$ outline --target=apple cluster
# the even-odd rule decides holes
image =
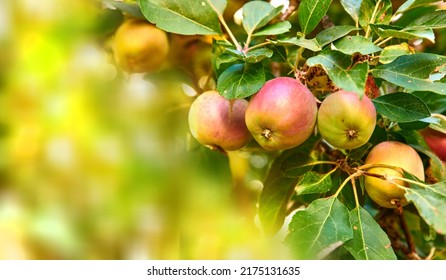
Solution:
[[[369,141],[376,125],[377,114],[373,102],[365,95],[360,98],[356,93],[343,90],[330,94],[323,100],[318,108],[317,101],[311,91],[303,84],[299,80],[287,77],[280,77],[267,81],[264,85],[249,101],[242,99],[227,100],[215,91],[209,91],[202,94],[193,102],[189,112],[189,122],[191,133],[200,143],[213,149],[230,151],[241,149],[254,138],[260,146],[266,150],[286,150],[300,145],[317,131],[327,143],[338,149],[354,149],[360,147]],[[409,187],[408,183],[398,179],[404,177],[404,171],[409,172],[420,180],[425,180],[424,168],[421,158],[413,148],[406,144],[394,141],[385,141],[375,146],[369,153],[365,162],[365,166],[370,166],[366,173],[365,188],[370,198],[382,207],[393,208],[405,206],[408,202],[405,198],[405,188]],[[426,131],[425,136],[433,138],[430,131]]]
[[[355,149],[368,142],[376,125],[376,111],[374,105],[367,96],[359,97],[356,93],[342,90],[330,94],[320,105],[318,110],[317,100],[309,89],[297,79],[286,77],[278,77],[266,82],[262,88],[251,98],[249,102],[244,99],[227,100],[215,91],[208,91],[199,96],[192,105],[189,114],[189,122],[192,135],[201,143],[214,149],[235,150],[243,148],[253,137],[264,150],[284,150],[297,147],[314,134],[316,126],[323,139],[331,145],[340,149]]]

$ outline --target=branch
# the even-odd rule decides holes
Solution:
[[[284,21],[288,19],[295,10],[297,10],[298,7],[300,3],[300,0],[290,0],[289,3],[289,5],[286,11],[282,15],[280,18],[281,21]]]

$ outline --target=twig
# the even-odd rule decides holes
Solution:
[[[289,5],[287,9],[282,15],[280,18],[281,21],[284,21],[288,19],[295,10],[297,10],[298,7],[300,3],[300,0],[290,0]]]
[[[401,210],[401,213],[397,213],[400,215],[398,215],[400,219],[400,225],[403,231],[408,247],[409,250],[408,257],[419,260],[422,258],[417,254],[416,249],[416,247],[413,238],[407,225],[407,223]]]

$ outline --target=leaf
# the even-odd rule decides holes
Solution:
[[[439,233],[444,235],[446,232],[446,182],[442,182],[434,185],[426,185],[424,188],[414,184],[411,184],[411,187],[406,189],[406,193],[405,196],[408,201],[412,201],[423,219]]]
[[[401,5],[395,13],[396,14],[402,13],[417,7],[428,5],[429,5],[433,3],[437,1],[429,0],[409,0],[407,1]]]
[[[222,16],[224,10],[226,5],[226,0],[203,0],[199,1],[191,0],[139,0],[143,15],[152,23],[156,24],[158,28],[162,29],[168,32],[186,35],[203,35],[222,34],[222,31],[220,27],[219,16]]]
[[[435,42],[435,35],[432,29],[428,28],[421,30],[405,29],[395,26],[391,25],[375,24],[371,24],[370,26],[375,33],[379,36],[383,38],[391,37],[409,40],[419,38],[426,39],[433,43]]]
[[[324,30],[318,33],[315,37],[316,41],[320,47],[323,47],[339,39],[348,34],[352,31],[358,30],[358,28],[351,26],[346,25],[342,25],[340,26],[334,26]]]
[[[384,79],[391,83],[411,90],[430,91],[445,95],[446,93],[446,83],[437,81],[433,81],[429,79],[431,73],[432,73],[439,67],[446,64],[446,57],[434,54],[426,53],[416,53],[418,54],[400,56],[391,63],[379,66],[372,70],[373,76]]]
[[[283,160],[281,167],[284,176],[292,178],[301,176],[312,169],[314,165],[313,163],[314,161],[308,154],[299,152],[300,153],[295,153],[290,155],[290,156]]]
[[[341,0],[341,3],[347,13],[352,17],[355,22],[358,22],[359,18],[360,9],[362,1],[363,0]]]
[[[261,29],[257,32],[252,35],[254,36],[258,36],[275,35],[282,34],[288,32],[291,28],[292,27],[290,23],[291,22],[285,21],[281,22],[280,22],[269,25]]]
[[[265,81],[265,72],[262,64],[236,64],[231,66],[222,73],[219,77],[217,83],[217,88],[218,92],[228,100],[238,98],[245,98],[250,96],[257,92],[264,85]]]
[[[322,50],[321,45],[320,47],[316,39],[309,39],[301,38],[293,37],[295,38],[291,38],[279,40],[275,43],[289,45],[291,45],[289,44],[299,46],[310,50],[316,52]]]
[[[350,224],[348,209],[335,197],[331,197],[314,200],[305,210],[296,212],[289,226],[289,233],[286,239],[286,243],[290,246],[297,258],[304,259],[310,259],[321,258],[340,246],[353,237],[353,232]]]
[[[390,120],[396,122],[411,122],[425,118],[430,117],[430,112],[427,106],[422,100],[415,96],[411,94],[407,93],[393,93],[381,96],[372,100],[378,113],[386,117]]]
[[[353,239],[346,242],[345,247],[353,256],[356,260],[397,260],[396,256],[391,246],[391,243],[387,235],[368,212],[360,206],[350,211],[350,222],[353,228]]]
[[[309,34],[315,28],[326,13],[327,12],[332,0],[302,0],[299,6],[298,11],[298,17],[301,28],[303,34]]]
[[[412,94],[418,97],[424,101],[427,105],[428,106],[431,113],[441,113],[446,111],[446,99],[443,95],[434,94],[431,92],[422,91],[418,91],[416,92],[412,92]]]
[[[383,64],[387,64],[390,63],[400,56],[405,55],[413,54],[414,52],[413,48],[412,48],[406,43],[401,43],[403,44],[396,45],[392,45],[384,48],[382,52],[380,53],[379,62]]]
[[[135,3],[130,3],[120,2],[112,0],[104,0],[102,1],[132,16],[133,17],[140,18],[144,18],[143,13],[142,15],[141,9],[139,5]]]
[[[332,185],[331,177],[331,173],[323,174],[318,173],[310,171],[310,172],[305,173],[301,179],[297,184],[295,188],[296,195],[308,194],[319,193],[326,193],[331,189]]]
[[[413,29],[411,30],[420,29],[426,29],[430,28],[434,29],[445,28],[446,26],[446,11],[444,10],[440,10],[431,13],[425,14],[420,17],[416,19],[408,25],[407,24],[406,29]]]
[[[317,56],[312,57],[307,60],[307,64],[310,66],[321,65],[327,73],[330,78],[338,87],[348,91],[352,91],[358,93],[361,97],[364,93],[366,80],[369,67],[367,63],[361,63],[356,65],[350,69],[349,68],[351,64],[351,57],[338,51],[329,50],[331,51],[325,51]]]
[[[267,176],[265,180],[263,189],[259,199],[259,203],[258,214],[264,231],[270,234],[274,234],[281,228],[286,215],[287,205],[293,193],[296,179],[292,178],[286,178],[282,176],[281,167],[282,161],[287,156],[287,152],[274,160],[270,168]]]
[[[387,24],[390,22],[392,15],[392,4],[391,0],[362,0],[359,16],[359,21],[362,27],[366,30],[370,23],[382,23]],[[376,13],[374,15],[375,8],[377,6]]]
[[[363,55],[371,54],[377,52],[381,51],[382,49],[374,44],[369,40],[362,36],[347,36],[334,43],[335,49],[347,54],[351,55],[355,53],[359,53]]]
[[[266,2],[260,1],[253,1],[246,3],[243,7],[243,27],[248,34],[252,34],[256,30],[264,26],[281,12],[282,7],[280,6],[275,8],[270,4]]]
[[[264,186],[259,200],[258,213],[259,219],[260,219],[263,231],[269,234],[275,234],[282,226],[287,213],[287,206],[294,191],[297,180],[296,178],[285,178],[282,173],[282,162],[293,154],[295,154],[299,151],[310,151],[318,139],[317,137],[311,137],[298,147],[290,150],[285,151],[273,161],[270,167],[266,178],[264,181]]]
[[[271,58],[273,54],[273,51],[267,48],[259,48],[248,52],[245,57],[244,60],[249,63],[257,63],[261,61],[266,58]]]

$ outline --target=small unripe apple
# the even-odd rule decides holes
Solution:
[[[266,150],[280,150],[289,149],[298,146],[311,136],[314,130],[317,114],[317,105],[314,97],[310,90],[299,81],[295,79],[286,77],[279,77],[266,82],[259,92],[252,97],[246,112],[246,123],[248,128],[258,143]]]
[[[169,51],[169,43],[166,33],[148,22],[140,19],[128,19],[116,31],[113,41],[113,51],[116,62],[123,70],[129,73],[140,73],[156,71],[160,68],[166,59]]]
[[[425,176],[424,169],[422,161],[419,155],[413,148],[406,144],[394,141],[387,141],[378,144],[372,149],[366,159],[365,164],[379,164],[397,167],[395,169],[384,167],[373,167],[367,170],[367,172],[387,177],[404,177],[403,170],[410,173],[424,182]],[[388,180],[366,175],[365,180],[365,188],[369,197],[379,205],[386,208],[397,208],[398,202],[402,207],[409,203],[404,196],[405,192],[403,188],[397,186],[393,183],[407,187],[409,187],[408,183],[398,179]]]
[[[230,151],[239,149],[246,145],[253,137],[248,130],[245,123],[245,112],[249,102],[244,99],[236,99],[229,101],[215,91],[208,91],[201,94],[192,104],[189,111],[188,120],[191,133],[198,142],[212,149]]]
[[[376,123],[376,110],[371,100],[365,95],[360,99],[357,93],[341,90],[329,95],[324,99],[319,109],[317,123],[318,130],[323,138],[334,147],[342,149],[354,149],[366,144],[369,140],[374,130]]]

